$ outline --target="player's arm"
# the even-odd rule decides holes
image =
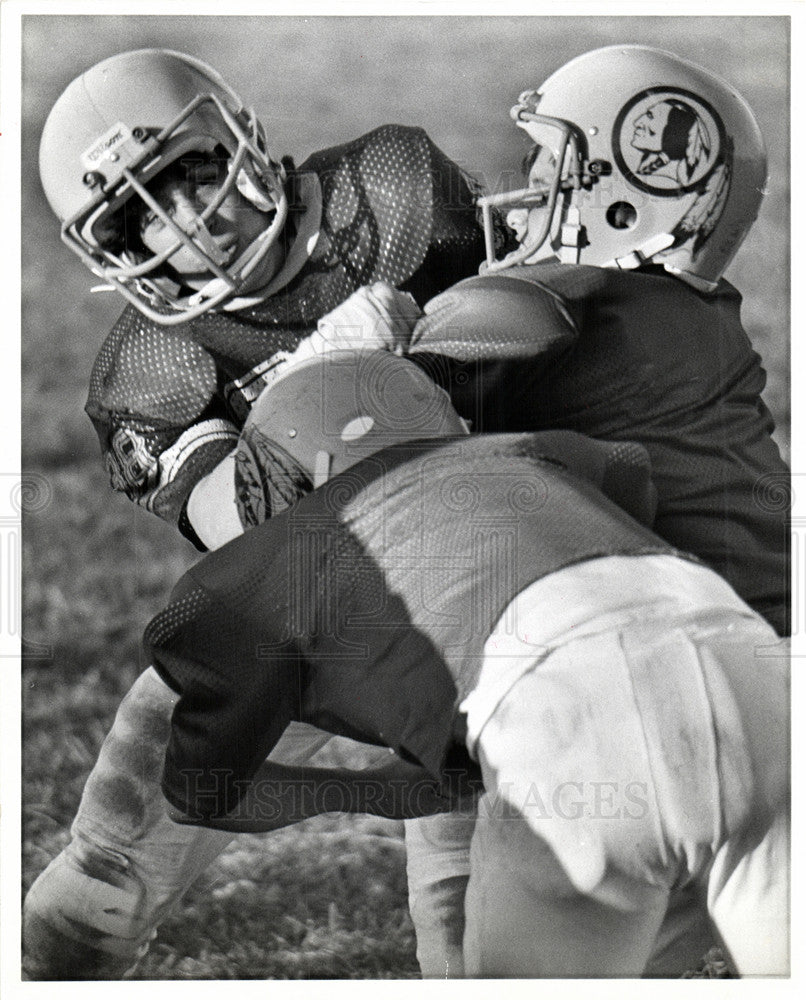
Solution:
[[[280,353],[271,358],[261,375],[264,392],[269,390],[274,381],[300,361],[340,350],[386,350],[402,353],[406,350],[415,324],[422,314],[412,297],[381,281],[360,289],[320,320],[315,331],[301,342],[293,353]],[[194,532],[207,549],[215,549],[240,534],[245,526],[239,518],[237,496],[249,488],[247,468],[239,462],[237,451],[228,454],[194,484],[187,501],[186,517]],[[273,470],[276,464],[267,462],[266,467],[256,470],[271,492]],[[287,468],[276,467],[285,486],[294,479]],[[282,503],[286,506],[289,498],[285,496]]]
[[[236,807],[226,815],[207,815],[203,818],[190,802],[183,809],[171,804],[168,810],[170,818],[180,824],[200,825],[234,833],[258,833],[278,829],[326,812],[364,813],[391,819],[407,819],[451,810],[451,802],[437,781],[422,767],[405,761],[389,750],[385,763],[363,769],[290,765],[267,760],[261,765]]]
[[[162,778],[162,790],[176,821],[238,832],[268,830],[293,823],[325,811],[365,812],[399,818],[445,810],[451,806],[437,778],[416,761],[407,761],[374,745],[366,744],[357,764],[334,767],[308,766],[298,750],[267,761],[273,750],[281,750],[284,734],[298,716],[306,669],[300,662],[294,642],[274,641],[284,630],[253,630],[251,612],[240,613],[240,602],[230,599],[228,615],[215,614],[221,584],[244,565],[239,553],[231,548],[203,570],[213,582],[199,585],[191,569],[175,588],[169,607],[149,624],[143,640],[159,677],[176,696]],[[254,666],[255,652],[265,660]],[[262,545],[272,536],[263,534]]]
[[[175,330],[168,333],[126,310],[106,339],[93,367],[85,409],[96,430],[112,488],[120,492],[145,509],[178,526],[185,535],[198,544],[186,516],[187,501],[194,486],[234,449],[239,433],[219,394],[219,375],[214,358],[205,348]]]
[[[239,431],[233,423],[224,417],[211,417],[197,421],[184,428],[157,428],[139,419],[123,416],[115,416],[104,422],[102,436],[105,446],[104,458],[112,488],[123,493],[136,504],[173,524],[198,547],[209,547],[205,539],[196,533],[189,518],[189,501],[194,488],[219,466],[224,459],[233,452],[238,440]]]

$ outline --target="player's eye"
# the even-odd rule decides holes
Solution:
[[[225,170],[222,170],[222,165],[218,161],[198,164],[189,172],[188,179],[189,183],[195,186],[203,186],[214,185],[218,186],[225,175]]]
[[[158,213],[148,206],[144,205],[141,211],[139,221],[139,228],[142,235],[147,232],[156,233],[165,228],[165,221]],[[169,205],[162,208],[169,216],[173,214],[173,207]]]

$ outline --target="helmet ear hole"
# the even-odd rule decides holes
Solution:
[[[625,230],[633,228],[637,221],[637,212],[634,206],[628,202],[622,201],[611,203],[606,212],[606,220],[611,227],[617,230]]]

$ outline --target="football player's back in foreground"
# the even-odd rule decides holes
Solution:
[[[787,662],[758,655],[775,646],[776,634],[717,574],[676,550],[613,504],[574,470],[599,468],[598,484],[607,483],[598,449],[631,477],[615,490],[643,517],[641,467],[625,461],[629,449],[562,432],[462,436],[460,423],[412,363],[385,353],[341,352],[292,364],[262,395],[241,438],[238,461],[266,473],[246,499],[257,521],[270,509],[289,468],[296,468],[298,501],[201,561],[179,583],[169,604],[146,631],[153,663],[177,695],[163,788],[183,820],[227,829],[272,827],[284,798],[263,762],[288,724],[300,719],[392,749],[415,770],[412,794],[400,798],[427,813],[460,787],[458,774],[480,764],[484,792],[472,840],[462,947],[468,976],[641,976],[673,896],[685,884],[703,896],[735,969],[745,975],[787,975],[788,815]],[[373,778],[361,803],[343,784],[339,809],[384,801],[384,781]],[[391,387],[381,406],[371,387]]]

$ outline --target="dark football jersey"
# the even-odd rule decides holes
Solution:
[[[544,264],[466,279],[431,302],[414,332],[412,355],[449,391],[456,409],[479,431],[512,431],[569,428],[596,438],[639,441],[649,451],[659,506],[654,530],[676,547],[693,553],[723,576],[749,604],[782,633],[788,632],[789,548],[788,512],[781,500],[790,474],[771,436],[775,425],[761,397],[767,376],[740,323],[740,294],[724,279],[714,294],[701,294],[657,267],[628,271],[562,264]]]
[[[485,642],[507,605],[531,582],[566,566],[597,557],[672,552],[670,547],[631,516],[649,510],[642,496],[649,483],[647,455],[638,446],[605,445],[571,434],[475,435],[394,446],[372,455],[278,514],[202,559],[177,584],[170,605],[149,624],[144,641],[157,671],[180,696],[173,715],[164,781],[165,796],[180,810],[205,817],[230,811],[291,720],[304,721],[338,734],[389,747],[439,780],[452,749],[464,743],[459,703],[476,685]],[[597,485],[631,506],[630,515],[606,498]],[[568,468],[596,477],[591,482]]]
[[[177,327],[161,327],[128,305],[104,343],[93,367],[86,410],[98,433],[114,487],[136,499],[144,492],[136,472],[177,440],[189,426],[211,420],[219,430],[193,457],[193,478],[165,496],[155,511],[170,520],[177,520],[193,484],[213,468],[234,445],[234,437],[221,430],[229,421],[236,432],[244,413],[227,402],[226,386],[278,351],[291,350],[315,328],[317,320],[362,286],[380,280],[411,292],[420,304],[460,279],[477,271],[484,243],[475,208],[476,185],[417,128],[387,125],[344,145],[316,153],[299,167],[298,174],[314,173],[322,188],[322,215],[318,239],[307,262],[289,285],[259,304],[239,310],[210,312]]]

